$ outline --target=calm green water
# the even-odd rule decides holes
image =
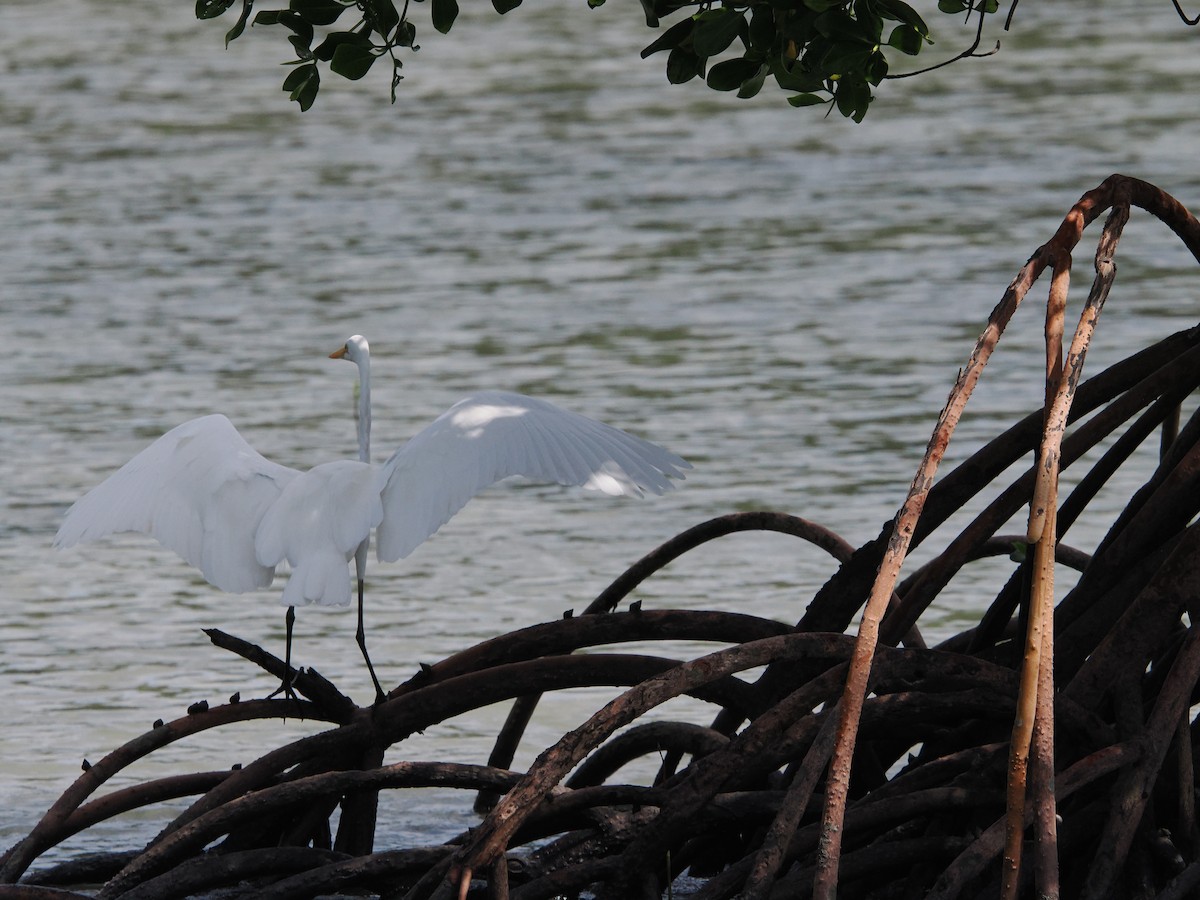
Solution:
[[[280,41],[252,34],[223,51],[224,27],[194,22],[190,3],[45,1],[0,4],[0,385],[0,844],[14,841],[77,774],[81,757],[95,758],[195,700],[266,694],[272,683],[207,643],[199,629],[215,625],[278,650],[283,626],[276,592],[225,596],[153,542],[133,536],[58,554],[49,545],[66,505],[169,427],[198,414],[222,410],[266,456],[298,468],[354,454],[352,369],[325,358],[353,332],[367,334],[375,352],[375,447],[381,456],[469,389],[498,386],[542,395],[665,444],[696,464],[681,492],[637,503],[512,483],[487,492],[407,561],[373,569],[368,607],[374,656],[388,682],[477,640],[582,607],[629,563],[683,528],[733,509],[777,508],[818,520],[859,544],[896,510],[955,374],[1004,286],[1080,194],[1116,170],[1143,177],[1200,206],[1197,33],[1181,26],[1168,4],[1065,2],[1019,9],[1018,30],[999,55],[890,85],[863,126],[790,108],[773,95],[746,104],[695,85],[674,89],[637,51],[652,39],[634,5],[542,2],[498,20],[487,5],[467,10],[448,39],[427,32],[393,108],[381,79],[330,85],[306,116],[278,92]],[[785,538],[739,536],[679,563],[641,592],[646,605],[722,606],[792,620],[831,570],[827,560]],[[1089,371],[1196,319],[1196,266],[1144,215],[1126,232],[1119,278]],[[1017,318],[961,427],[953,458],[1040,401],[1040,313],[1032,307]],[[296,653],[360,700],[371,697],[347,612],[300,611]],[[253,727],[199,740],[134,775],[246,762],[280,736]],[[429,730],[407,756],[479,761],[503,709]],[[394,812],[382,831],[408,839],[433,822],[439,834],[470,823],[469,801],[429,794],[427,806]],[[933,638],[951,633],[988,598],[984,575],[950,589],[923,626]],[[524,760],[603,701],[594,691],[547,706],[531,733]],[[117,843],[135,844],[157,831],[159,819],[113,825]],[[1076,529],[1073,541],[1086,550],[1099,534]]]

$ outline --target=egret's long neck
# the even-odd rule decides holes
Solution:
[[[359,392],[357,416],[357,432],[359,447],[359,457],[362,462],[370,463],[371,402],[370,397],[370,365],[369,356],[365,355],[357,363],[359,371]]]

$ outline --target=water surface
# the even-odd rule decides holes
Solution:
[[[662,443],[696,464],[683,489],[667,497],[621,502],[548,487],[506,483],[483,495],[408,560],[372,569],[368,612],[374,656],[388,682],[483,638],[580,608],[637,557],[685,527],[736,509],[774,508],[813,518],[857,544],[874,535],[899,504],[951,382],[1003,287],[1080,194],[1117,170],[1156,182],[1189,204],[1199,204],[1196,38],[1165,4],[1022,6],[1001,54],[888,85],[864,125],[789,108],[769,91],[749,104],[695,85],[667,86],[658,57],[642,62],[636,52],[653,38],[629,4],[537,3],[499,20],[488,7],[467,9],[447,39],[426,28],[393,108],[381,77],[329,85],[305,116],[278,91],[282,39],[252,33],[223,51],[224,24],[196,23],[187,4],[49,0],[0,6],[0,336],[0,688],[6,700],[0,747],[0,843],[20,836],[89,759],[94,759],[195,700],[266,694],[271,680],[210,646],[199,629],[215,625],[278,650],[283,618],[276,591],[225,596],[152,541],[134,536],[57,554],[49,546],[66,506],[170,426],[220,410],[269,458],[298,468],[354,454],[353,369],[325,357],[356,331],[373,342],[376,453],[386,453],[465,392],[487,386],[534,392]],[[723,607],[794,621],[831,566],[819,553],[778,536],[737,536],[679,562],[639,592],[646,606]],[[1195,320],[1195,263],[1143,214],[1127,230],[1119,278],[1089,371]],[[1040,401],[1040,314],[1032,303],[1005,338],[950,452],[954,460]],[[362,702],[371,694],[346,611],[301,610],[295,652]],[[281,738],[268,727],[201,737],[135,771],[140,776],[247,761]],[[501,708],[430,729],[405,755],[481,761]],[[380,831],[399,840],[469,824],[468,803],[429,794],[427,805],[391,816]],[[922,624],[933,640],[958,630],[996,588],[982,576],[952,586]],[[519,762],[592,711],[604,693],[590,691],[544,707]],[[152,820],[112,825],[117,845],[135,844],[158,829]],[[1071,534],[1087,550],[1103,526]]]

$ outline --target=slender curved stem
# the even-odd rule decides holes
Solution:
[[[998,40],[993,49],[986,52],[976,52],[981,42],[982,34],[987,13],[982,4],[978,11],[978,23],[975,36],[970,46],[961,52],[948,59],[930,66],[909,72],[885,75],[884,79],[901,79],[923,74],[945,67],[967,58],[980,58],[993,55],[1000,50],[1000,44]],[[1011,9],[1015,10],[1016,2]],[[1008,28],[1007,21],[1004,28]]]
[[[1067,258],[1082,237],[1083,229],[1106,209],[1120,201],[1136,203],[1166,222],[1200,261],[1200,224],[1182,205],[1151,184],[1116,174],[1078,200],[1050,240],[1035,252],[1006,290],[952,389],[903,505],[896,515],[890,537],[862,617],[855,651],[840,708],[841,723],[830,767],[823,818],[822,840],[813,886],[815,900],[835,900],[842,830],[856,735],[879,632],[879,623],[892,593],[938,467],[966,403],[1002,333],[1031,285],[1053,261]],[[1068,355],[1066,378],[1072,392],[1082,363],[1082,351],[1076,363]],[[1119,238],[1119,225],[1112,232]],[[1101,296],[1095,310],[1104,302]]]
[[[1186,14],[1178,0],[1172,0],[1173,6],[1183,22],[1190,26],[1194,26],[1200,23],[1200,14],[1198,14],[1194,17],[1190,17]]]

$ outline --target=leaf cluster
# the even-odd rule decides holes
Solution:
[[[391,98],[395,103],[403,62],[397,52],[402,49],[417,50],[415,25],[408,16],[408,1],[399,10],[393,0],[290,0],[286,9],[262,10],[253,16],[252,25],[281,26],[289,32],[287,39],[297,56],[287,64],[293,68],[283,81],[283,90],[305,111],[313,105],[321,84],[321,63],[327,64],[330,73],[352,80],[362,79],[382,56],[387,56],[391,65]],[[458,14],[457,0],[431,0],[434,27],[445,34]],[[196,16],[201,19],[216,18],[230,10],[238,0],[196,0]],[[241,36],[250,22],[254,0],[241,0],[240,16],[226,35],[226,45]]]
[[[915,56],[930,39],[928,25],[914,9],[902,0],[752,0],[704,7],[668,27],[661,36],[642,51],[642,57],[667,51],[666,75],[671,83],[682,83],[701,76],[714,91],[736,91],[739,98],[750,98],[759,93],[768,78],[789,94],[788,102],[797,107],[832,104],[838,111],[857,122],[863,120],[876,88],[888,73],[890,51]],[[678,9],[677,0],[642,0],[648,24],[657,25],[660,18]]]
[[[667,17],[677,19],[642,51],[643,58],[665,51],[667,81],[680,85],[700,76],[710,88],[748,98],[757,95],[769,80],[788,94],[788,102],[795,107],[825,105],[858,122],[862,121],[895,53],[914,57],[932,41],[926,20],[902,0],[640,0],[647,27],[660,28]],[[282,26],[295,53],[282,89],[306,111],[320,89],[322,64],[330,73],[352,80],[363,78],[380,57],[391,63],[391,101],[402,78],[402,50],[417,51],[417,29],[407,0],[398,8],[395,0],[289,0],[287,8],[252,12],[254,0],[241,0],[239,17],[226,36],[226,44],[242,35],[247,25]],[[411,0],[429,8],[429,20],[438,33],[449,33],[459,13],[458,0]],[[939,0],[938,11],[950,15],[984,16],[997,10],[997,0]],[[217,18],[233,9],[239,0],[196,0],[197,18]],[[501,15],[515,9],[523,0],[491,0]],[[591,7],[601,6],[606,0],[586,0]]]

